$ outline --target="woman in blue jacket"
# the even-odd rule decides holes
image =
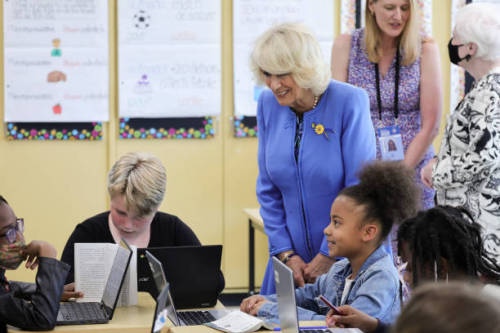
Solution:
[[[259,99],[257,117],[259,136],[257,195],[261,207],[260,211],[269,241],[270,256],[276,256],[293,270],[296,286],[302,286],[307,282],[314,282],[316,277],[328,271],[334,260],[330,258],[323,230],[329,223],[330,205],[343,188],[357,183],[356,173],[363,163],[375,158],[375,135],[370,117],[368,96],[362,89],[330,79],[329,67],[324,60],[319,44],[308,29],[302,25],[286,23],[273,27],[258,38],[251,56],[251,67],[258,81],[271,89],[263,91]],[[270,294],[275,292],[271,260],[269,261],[260,294]]]

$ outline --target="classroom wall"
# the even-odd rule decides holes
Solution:
[[[204,140],[117,140],[118,113],[117,106],[116,8],[117,0],[108,0],[110,8],[110,100],[109,104],[110,122],[104,124],[103,140],[90,142],[6,141],[5,125],[0,127],[0,194],[5,196],[19,217],[25,217],[25,236],[27,240],[38,239],[50,241],[57,249],[60,256],[66,241],[76,224],[93,215],[110,208],[105,184],[107,171],[118,157],[129,151],[149,151],[158,156],[167,168],[167,191],[165,199],[160,209],[176,215],[191,226],[204,244],[224,244],[222,267],[226,278],[227,291],[241,291],[248,286],[248,224],[242,209],[248,207],[256,207],[255,184],[257,173],[257,138],[235,138],[232,133],[231,119],[233,112],[232,57],[232,0],[222,0],[222,109],[214,124],[216,132],[215,138]],[[449,110],[449,64],[446,46],[450,36],[450,12],[451,0],[434,0],[433,5],[433,36],[440,46],[445,101],[443,110]],[[267,260],[267,239],[258,231],[256,237],[256,284],[261,282]],[[7,274],[11,280],[33,281],[34,273],[21,268]],[[3,121],[4,90],[3,73],[3,47],[0,51],[0,116]],[[340,0],[332,0],[335,4],[335,34],[339,31]],[[0,5],[0,17],[3,17],[3,1]],[[0,45],[3,45],[3,30],[0,36]],[[440,140],[439,136],[434,143],[437,149]]]

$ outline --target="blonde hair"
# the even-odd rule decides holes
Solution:
[[[262,34],[255,42],[254,48],[251,54],[250,62],[250,66],[259,84],[263,84],[265,81],[263,71],[277,75],[290,73],[298,86],[305,89],[309,89],[317,96],[321,95],[326,89],[330,80],[330,72],[328,64],[325,61],[319,44],[309,29],[302,24],[296,23],[285,23],[273,27]]]
[[[421,49],[422,38],[420,34],[420,15],[419,15],[416,0],[408,0],[410,8],[410,15],[400,36],[399,47],[403,57],[402,62],[402,66],[408,66],[414,63],[420,55]],[[365,33],[364,35],[365,49],[369,62],[378,63],[383,55],[383,51],[381,45],[381,31],[376,21],[375,15],[370,12],[369,7],[370,1],[376,2],[379,0],[366,0],[365,19]]]
[[[166,172],[164,167],[160,160],[151,153],[141,152],[132,152],[124,155],[116,162],[108,173],[107,186],[110,197],[113,198],[118,195],[124,195],[127,208],[131,210],[140,217],[148,215],[158,208],[164,197],[166,186]]]

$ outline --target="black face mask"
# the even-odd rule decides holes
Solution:
[[[448,44],[448,51],[450,60],[453,64],[458,65],[459,62],[465,59],[467,62],[471,57],[471,55],[467,55],[463,58],[460,58],[459,53],[459,47],[464,45],[466,44],[454,45],[452,43],[452,39],[454,38],[451,38]]]

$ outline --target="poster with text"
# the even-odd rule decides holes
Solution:
[[[334,29],[334,14],[333,1],[329,0],[233,0],[233,50],[234,72],[234,112],[235,116],[256,116],[257,101],[260,93],[265,87],[257,85],[249,66],[250,55],[255,39],[266,30],[276,24],[287,22],[301,22],[312,30],[319,42],[327,63],[329,62]]]
[[[108,1],[96,0],[4,0],[4,28],[5,122],[84,122],[107,121],[109,116],[108,21]]]
[[[119,117],[156,118],[213,116],[220,114],[221,104],[221,10],[220,1],[190,0],[118,0],[119,76]]]

